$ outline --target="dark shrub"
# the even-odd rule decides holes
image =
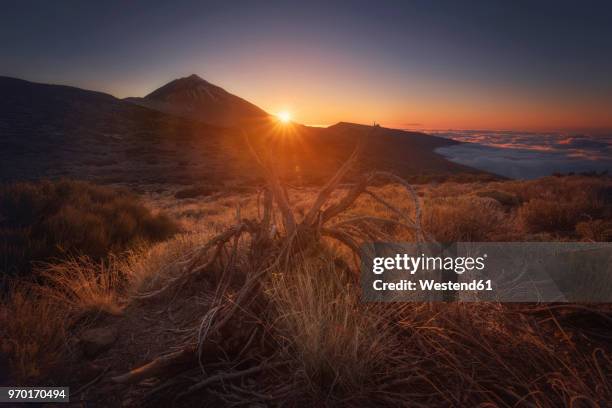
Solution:
[[[138,197],[128,191],[95,185],[83,181],[60,180],[56,181],[26,182],[0,186],[0,269],[6,272],[23,274],[29,272],[33,261],[46,261],[71,255],[86,255],[98,259],[104,257],[111,251],[120,251],[139,241],[158,241],[166,239],[178,231],[177,225],[164,214],[154,214],[138,200]]]
[[[519,208],[518,215],[524,230],[531,233],[540,233],[544,232],[568,236],[583,235],[586,224],[578,232],[577,224],[599,219],[608,220],[612,215],[612,192],[609,177],[562,176],[564,177],[547,177],[530,181],[508,183],[506,189],[520,198],[525,203]],[[590,239],[584,235],[584,239]]]
[[[590,200],[586,197],[579,196],[572,200],[566,201],[541,199],[537,198],[529,201],[519,208],[519,216],[525,229],[529,232],[537,233],[542,232],[554,232],[565,233],[574,231],[577,223],[602,215],[605,210],[600,202]]]
[[[488,190],[482,191],[476,193],[477,196],[482,197],[491,198],[495,200],[504,206],[509,207],[513,207],[520,204],[520,199],[516,196],[512,194],[506,192],[495,190]]]
[[[208,196],[215,193],[217,190],[211,187],[201,186],[194,186],[196,187],[191,187],[180,190],[175,193],[175,198],[179,199],[196,198],[202,196]]]

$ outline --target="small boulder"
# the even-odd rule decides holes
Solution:
[[[110,349],[117,339],[118,335],[117,330],[111,327],[101,327],[92,329],[86,330],[79,336],[79,345],[84,355],[89,358],[93,358],[107,350]]]

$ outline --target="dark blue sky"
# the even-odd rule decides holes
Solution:
[[[561,128],[612,127],[612,2],[470,2],[406,1],[297,2],[105,1],[2,1],[0,17],[0,74],[43,82],[64,83],[108,92],[118,96],[141,96],[173,78],[195,73],[273,112],[282,109],[292,110],[297,120],[313,124],[326,124],[341,120],[368,122],[374,120],[395,126],[418,124],[427,127]]]

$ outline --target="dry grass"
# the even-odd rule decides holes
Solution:
[[[287,359],[292,360],[297,370],[296,374],[303,383],[312,400],[321,401],[331,397],[336,400],[349,398],[361,393],[384,366],[388,351],[396,346],[391,331],[383,331],[384,319],[359,301],[359,292],[354,281],[335,268],[333,257],[319,259],[306,259],[293,270],[275,273],[272,277],[268,294],[275,308],[275,336]]]
[[[603,406],[612,399],[608,369],[610,365],[609,356],[603,348],[586,353],[578,348],[570,338],[572,331],[561,322],[549,318],[548,323],[529,315],[529,310],[538,308],[526,305],[519,308],[495,304],[439,304],[434,306],[414,305],[403,310],[404,318],[398,323],[410,336],[405,345],[411,362],[421,360],[412,373],[412,391],[418,390],[424,405],[475,406],[528,406],[548,407],[569,406]]]
[[[601,220],[583,221],[576,224],[576,231],[580,237],[588,241],[599,242],[608,242],[612,241],[612,221],[599,219]]]
[[[120,257],[112,255],[106,259],[96,260],[85,256],[67,259],[58,263],[38,264],[36,274],[39,278],[36,282],[19,279],[9,280],[5,294],[0,301],[1,352],[7,355],[11,377],[20,384],[36,384],[52,371],[55,364],[67,359],[72,352],[70,339],[77,335],[79,331],[109,316],[120,317],[125,308],[139,293],[160,287],[180,269],[176,263],[210,236],[203,234],[178,235],[170,241],[152,245],[143,245],[126,252]]]
[[[126,289],[128,277],[120,270],[119,262],[113,257],[106,261],[95,261],[86,257],[81,257],[67,260],[58,264],[50,264],[41,268],[40,275],[45,281],[42,290],[46,292],[49,298],[53,299],[64,307],[71,316],[94,316],[101,314],[120,315],[122,310],[121,299]]]
[[[245,312],[244,322],[255,320],[267,331],[261,355],[248,354],[239,365],[274,357],[288,365],[253,378],[235,388],[234,384],[219,382],[198,393],[199,403],[221,404],[230,395],[272,405],[280,404],[316,406],[400,406],[408,401],[411,406],[491,406],[510,407],[607,406],[612,399],[610,348],[604,337],[590,336],[595,331],[609,339],[609,309],[602,309],[602,320],[591,321],[593,313],[575,323],[568,314],[528,305],[474,304],[422,304],[416,303],[369,305],[361,303],[355,280],[340,261],[342,249],[328,247],[293,262],[291,268],[278,267],[263,280],[266,309]],[[29,383],[52,376],[54,363],[66,357],[62,352],[72,324],[93,313],[118,314],[129,308],[152,320],[156,328],[170,331],[183,340],[197,341],[202,320],[193,317],[193,302],[205,305],[219,281],[206,276],[173,296],[156,298],[156,302],[138,299],[141,294],[161,289],[180,275],[185,260],[213,235],[235,221],[238,205],[243,218],[258,214],[258,195],[227,193],[197,201],[181,200],[181,204],[164,203],[182,223],[198,233],[183,234],[160,244],[136,248],[120,257],[99,261],[79,257],[44,269],[45,286],[14,286],[2,303],[3,349],[9,353],[12,376]],[[550,239],[609,240],[610,204],[607,194],[611,185],[610,179],[575,177],[522,182],[461,184],[451,183],[420,187],[426,229],[440,241],[525,240],[531,232],[545,231]],[[369,198],[362,198],[339,221],[364,213],[390,216],[388,208]],[[407,213],[412,211],[412,203],[398,200],[400,187],[390,185],[376,188],[377,194]],[[300,190],[293,196],[291,205],[301,217],[313,198],[313,190]],[[141,326],[124,326],[122,337],[134,339],[148,335]],[[111,350],[105,361],[121,366],[124,357],[119,350]],[[578,207],[567,216],[556,207],[541,205],[542,201]],[[176,384],[181,386],[203,376],[199,367]],[[410,232],[392,229],[385,232],[397,239],[411,239]],[[562,217],[568,218],[561,229],[549,230]],[[148,387],[132,387],[137,397],[149,391]],[[104,389],[120,396],[125,393],[124,387]],[[177,327],[177,321],[195,321],[194,325]],[[237,274],[249,269],[242,259]],[[262,398],[263,388],[277,391]],[[235,361],[220,362],[235,368]],[[582,219],[586,210],[592,219]]]
[[[42,284],[19,280],[11,281],[6,295],[0,303],[0,324],[3,329],[2,344],[4,352],[9,356],[9,365],[13,378],[21,384],[35,384],[42,380],[53,367],[65,359],[71,345],[69,338],[78,331],[76,323],[82,328],[108,315],[119,316],[122,311],[122,297],[125,286],[125,276],[119,271],[117,261],[112,258],[108,262],[96,261],[83,257],[76,259],[70,259],[58,264],[41,265],[40,275],[43,280]]]
[[[321,406],[400,406],[409,400],[411,406],[528,406],[547,407],[570,406],[605,406],[612,398],[609,350],[591,345],[588,352],[581,346],[582,331],[552,312],[532,315],[539,307],[534,305],[506,306],[499,304],[426,304],[420,303],[362,304],[353,280],[337,269],[332,257],[305,258],[295,270],[279,272],[272,276],[268,293],[274,306],[273,318],[274,336],[283,353],[282,358],[291,361],[291,380],[281,373],[274,382],[291,387],[293,393],[285,400],[296,405]],[[606,334],[605,322],[590,326]]]
[[[13,283],[9,288],[9,293],[0,305],[0,324],[2,335],[0,339],[1,350],[7,356],[11,377],[16,384],[27,384],[36,383],[42,375],[46,375],[53,366],[61,360],[62,352],[65,348],[67,338],[66,333],[67,314],[65,310],[46,294],[40,291],[38,287],[23,283]]]
[[[171,279],[179,275],[182,269],[182,263],[186,257],[211,238],[211,233],[191,233],[178,235],[168,241],[148,246],[143,246],[127,252],[124,256],[120,266],[121,271],[129,283],[126,289],[126,296],[137,296],[142,293],[153,291],[162,287]]]

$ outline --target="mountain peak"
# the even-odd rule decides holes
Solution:
[[[177,82],[182,82],[189,83],[195,85],[200,84],[209,85],[213,85],[198,75],[196,74],[191,74],[191,75],[184,77],[182,77],[170,82],[170,83]]]
[[[206,91],[210,94],[210,90],[221,91],[225,92],[222,88],[214,86],[196,74],[192,74],[188,76],[175,79],[171,81],[147,95],[144,97],[147,99],[165,99],[172,95],[175,96],[178,94],[185,93],[193,94],[199,91]]]
[[[143,98],[130,98],[131,102],[168,113],[194,118],[214,125],[231,126],[246,120],[267,117],[268,114],[256,106],[228,92],[222,88],[205,80],[196,74],[192,74],[188,76],[175,79],[150,93]]]
[[[206,82],[205,80],[198,75],[196,74],[192,74],[184,78],[180,78],[183,79],[187,79],[197,81],[201,81]]]

